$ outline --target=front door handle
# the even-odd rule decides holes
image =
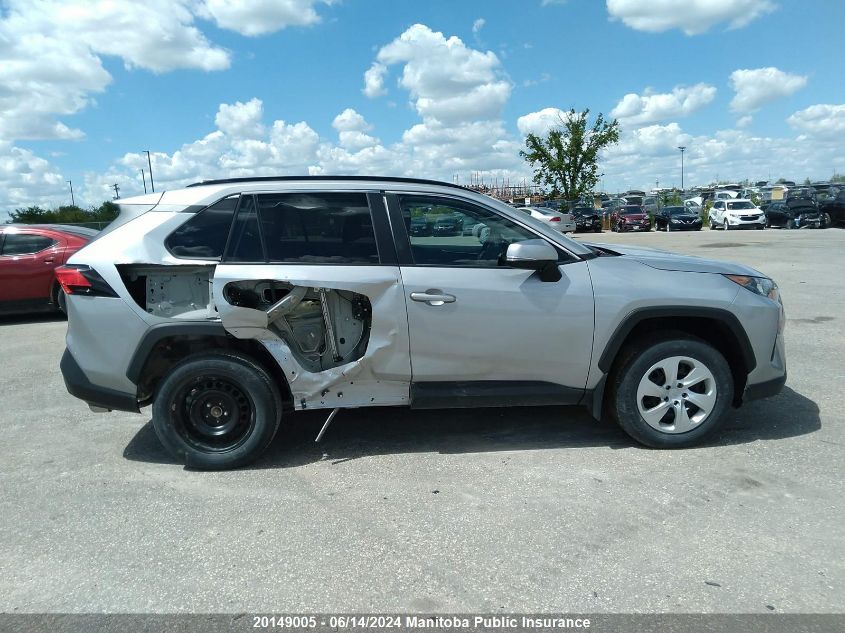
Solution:
[[[409,297],[414,301],[427,303],[428,305],[435,306],[443,305],[446,303],[454,303],[457,298],[453,295],[447,294],[438,289],[429,289],[424,292],[412,292]]]

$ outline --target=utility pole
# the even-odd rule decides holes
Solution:
[[[75,202],[73,190],[72,186],[72,182],[73,181],[69,180],[67,181],[70,187],[70,191],[72,202],[72,206],[75,206]]]
[[[681,191],[684,191],[684,152],[687,146],[677,146],[681,153]]]
[[[119,189],[120,189],[119,185],[116,183],[111,186],[114,190],[115,194],[114,198],[115,200],[120,198],[119,193]]]
[[[153,175],[151,164],[151,155],[149,150],[144,150],[144,153],[147,153],[149,171],[150,179],[151,191],[155,193]]]
[[[140,172],[142,176],[143,184],[144,188],[144,192],[145,194],[147,193],[147,189],[146,182],[145,173],[143,169],[140,169]]]

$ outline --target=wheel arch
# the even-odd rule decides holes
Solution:
[[[634,341],[662,332],[679,332],[696,337],[710,344],[724,356],[730,366],[734,381],[734,405],[739,406],[745,388],[748,374],[756,367],[756,359],[748,336],[738,318],[727,309],[687,306],[662,306],[638,309],[627,315],[610,337],[598,361],[598,366],[606,376],[614,370],[623,350]],[[594,413],[601,404],[594,401],[593,407]]]
[[[138,401],[141,407],[150,402],[160,381],[177,363],[194,354],[218,350],[236,350],[248,356],[264,368],[270,375],[278,387],[285,405],[292,403],[289,386],[282,370],[264,346],[254,339],[241,340],[229,335],[220,323],[166,323],[151,327],[140,341],[126,371],[126,377],[137,386]]]

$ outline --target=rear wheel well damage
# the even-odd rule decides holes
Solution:
[[[609,342],[598,363],[605,376],[594,393],[593,414],[597,417],[605,410],[612,395],[609,388],[605,389],[605,385],[611,385],[614,373],[618,371],[633,350],[647,341],[655,342],[672,338],[694,338],[709,344],[722,354],[730,367],[734,385],[734,406],[740,406],[748,375],[757,365],[748,338],[738,321],[732,314],[718,309],[705,315],[693,315],[687,312],[636,317],[630,318],[618,328]]]
[[[134,360],[127,375],[136,382],[139,405],[144,406],[151,402],[162,379],[178,364],[191,356],[216,351],[227,350],[236,351],[248,357],[270,374],[279,390],[285,407],[293,407],[293,401],[289,387],[283,371],[269,352],[259,341],[252,339],[238,339],[225,334],[175,334],[170,336],[158,337],[140,362]],[[129,375],[130,371],[136,376]]]

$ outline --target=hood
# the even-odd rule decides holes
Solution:
[[[690,214],[672,215],[670,219],[673,220],[683,220],[687,221],[694,220],[698,220],[701,218],[697,214],[689,213]]]
[[[752,268],[738,263],[713,260],[692,256],[682,255],[650,248],[613,244],[604,244],[592,243],[588,245],[613,252],[656,269],[672,271],[726,274],[735,274],[762,277],[767,276]]]
[[[647,214],[641,213],[639,214],[625,214],[621,216],[623,219],[630,220],[643,220],[648,218]]]

